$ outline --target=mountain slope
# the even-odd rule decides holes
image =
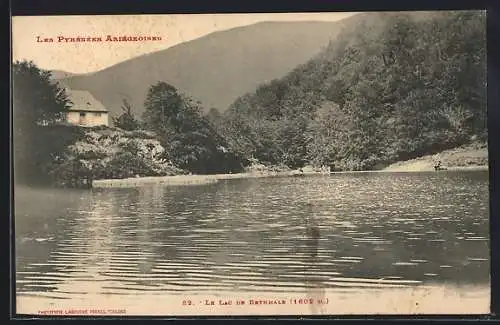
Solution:
[[[473,138],[486,139],[486,16],[484,11],[466,11],[444,12],[370,13],[357,16],[363,20],[345,27],[342,33],[319,54],[284,77],[261,85],[255,91],[239,97],[225,113],[219,128],[231,142],[231,147],[246,157],[252,157],[267,163],[300,166],[306,163],[329,165],[335,169],[346,170],[377,169],[394,162],[413,158],[466,144]]]
[[[60,70],[51,70],[51,79],[54,80],[59,80],[71,77],[77,75],[74,73],[68,72]]]
[[[61,79],[60,81],[73,89],[89,91],[115,114],[119,113],[123,98],[127,98],[138,113],[143,111],[143,104],[148,87],[159,81],[164,81],[202,102],[207,111],[214,106],[222,112],[239,96],[254,89],[260,83],[283,76],[299,64],[303,63],[319,52],[323,46],[339,32],[341,24],[344,20],[336,22],[265,22],[213,33],[195,40],[179,44],[170,48],[128,60],[95,73]]]

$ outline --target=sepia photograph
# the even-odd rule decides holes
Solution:
[[[275,13],[12,16],[12,114],[15,246],[15,307],[17,315],[62,317],[75,316],[269,316],[490,314],[490,205],[487,112],[486,10],[447,11]]]

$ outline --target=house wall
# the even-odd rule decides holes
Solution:
[[[71,111],[73,112],[68,112],[67,117],[67,122],[72,124],[84,126],[95,126],[104,125],[109,126],[109,114],[104,112],[85,112]],[[79,114],[84,113],[85,115],[81,117]]]

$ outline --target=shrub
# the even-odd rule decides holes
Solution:
[[[98,132],[94,129],[90,130],[87,129],[79,141],[76,141],[73,145],[69,145],[64,153],[53,160],[49,173],[56,184],[65,185],[75,184],[75,180],[88,179],[94,179],[125,178],[138,176],[163,176],[184,174],[184,171],[174,166],[169,160],[165,159],[165,150],[158,141],[149,137],[145,138],[139,137],[140,132],[134,131],[134,137],[131,136],[131,132],[115,131]],[[145,132],[141,134],[152,135]]]

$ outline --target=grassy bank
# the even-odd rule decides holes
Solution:
[[[415,159],[395,163],[383,169],[383,171],[399,172],[424,171],[433,171],[436,162],[441,161],[441,166],[449,170],[488,170],[488,151],[486,143],[474,143],[472,144],[444,151],[436,154],[423,156]]]

